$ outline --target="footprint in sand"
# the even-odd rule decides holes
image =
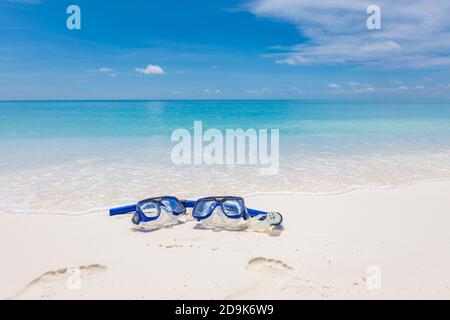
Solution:
[[[285,283],[291,279],[292,275],[294,268],[280,260],[272,259],[261,257],[257,257],[248,261],[245,270],[262,274],[262,277],[253,278],[242,282],[227,295],[226,294],[225,299],[253,299],[256,297],[263,297],[269,292],[275,296],[283,292]]]
[[[288,265],[282,261],[281,260],[269,259],[262,257],[258,257],[250,260],[246,266],[246,270],[247,270],[266,273],[284,273],[293,270],[294,268]]]
[[[93,264],[89,265],[81,266],[78,267],[74,266],[46,272],[32,281],[13,297],[13,299],[19,299],[36,298],[47,299],[58,298],[57,293],[62,293],[68,295],[70,291],[74,293],[81,290],[83,284],[87,283],[99,274],[106,271],[108,267],[98,264]]]

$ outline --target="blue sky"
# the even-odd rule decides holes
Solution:
[[[0,99],[266,99],[366,98],[377,99],[450,99],[450,6],[446,0],[436,0],[431,4],[427,0],[402,1],[392,4],[386,0],[378,0],[382,11],[382,30],[370,31],[366,28],[366,8],[372,2],[343,0],[314,1],[310,0],[154,0],[150,1],[50,0],[0,0]],[[82,30],[67,30],[66,25],[66,7],[76,3],[81,9]]]

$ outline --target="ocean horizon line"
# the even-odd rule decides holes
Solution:
[[[288,101],[297,102],[295,101],[310,102],[333,102],[356,103],[375,103],[379,104],[406,103],[412,104],[425,103],[441,103],[443,104],[450,103],[450,99],[403,99],[386,101],[384,100],[362,98],[358,99],[332,98],[324,98],[286,99],[275,99],[277,98],[269,99],[233,98],[214,99],[190,98],[188,99],[4,99],[6,100],[0,99],[0,103],[16,102],[157,102],[159,101],[164,102],[199,101],[205,102],[210,101],[280,101],[284,102]]]

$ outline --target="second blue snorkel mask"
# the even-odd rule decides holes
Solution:
[[[262,231],[274,226],[278,226],[282,224],[283,219],[280,213],[274,212],[268,212],[247,208],[243,197],[229,196],[217,196],[198,199],[192,211],[192,216],[201,223],[203,227],[210,229],[238,229],[249,228],[258,231]]]

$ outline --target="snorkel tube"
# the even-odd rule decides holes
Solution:
[[[247,211],[250,216],[250,217],[254,217],[260,215],[266,215],[269,213],[265,211],[262,211],[254,209],[247,208]]]
[[[113,208],[109,210],[110,217],[111,216],[132,213],[136,211],[136,204],[132,205],[129,205],[121,207]]]

